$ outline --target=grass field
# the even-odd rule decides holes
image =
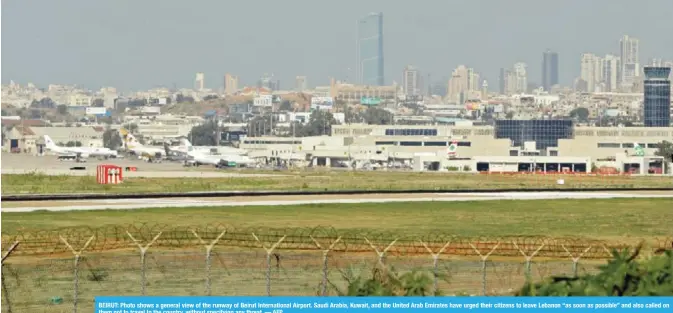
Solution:
[[[391,190],[414,189],[444,190],[465,189],[586,188],[600,188],[611,187],[618,188],[673,187],[673,179],[668,177],[591,176],[555,175],[494,175],[476,174],[385,172],[283,172],[283,176],[257,177],[189,178],[127,178],[122,185],[98,185],[94,177],[80,176],[51,176],[38,174],[2,175],[2,194],[30,194],[92,192],[124,193],[139,192],[175,192],[198,191],[249,190]],[[564,179],[564,185],[556,184],[559,177]]]
[[[449,202],[368,204],[330,204],[316,205],[204,208],[171,208],[161,209],[58,212],[2,213],[2,233],[17,233],[42,230],[58,230],[66,228],[146,223],[165,224],[174,227],[221,223],[238,227],[257,227],[282,228],[328,226],[348,232],[375,231],[392,233],[401,236],[427,235],[432,233],[490,237],[529,236],[579,237],[631,244],[641,238],[670,237],[673,233],[670,223],[673,218],[673,199],[654,199],[553,200]],[[11,256],[6,263],[8,293],[15,312],[63,312],[72,309],[73,257],[65,254],[58,257]],[[141,270],[137,247],[104,253],[85,252],[79,269],[80,311],[92,310],[94,295],[139,295]],[[199,246],[178,250],[153,247],[147,251],[147,295],[203,295],[205,276],[204,248]],[[488,294],[503,294],[520,287],[526,278],[523,257],[504,259],[491,257],[484,273],[478,259],[441,256],[439,263],[441,273],[449,275],[448,282],[440,281],[439,287],[447,293],[482,294],[482,275],[486,275],[486,288]],[[219,245],[214,251],[211,275],[213,295],[265,295],[266,255],[262,249],[239,249]],[[322,262],[320,251],[306,251],[282,250],[280,260],[272,262],[271,287],[272,295],[315,295],[320,289]],[[338,269],[365,273],[377,263],[374,252],[362,253],[332,253],[329,258],[329,279],[342,288],[345,284]],[[534,260],[532,275],[536,280],[551,274],[571,274],[572,264],[567,258],[556,260]],[[413,256],[391,256],[385,261],[403,271],[416,268],[431,269],[432,259],[426,254]],[[593,271],[595,262],[581,261],[579,272]],[[50,304],[49,299],[54,296],[63,297],[63,303],[59,305]]]
[[[2,228],[4,233],[14,233],[23,230],[51,230],[69,227],[119,225],[145,223],[165,224],[173,227],[209,224],[224,224],[239,227],[253,227],[284,228],[329,226],[341,230],[370,232],[374,231],[413,235],[427,234],[434,232],[466,236],[567,236],[617,240],[633,237],[668,236],[673,235],[673,229],[670,224],[673,219],[673,199],[667,198],[644,199],[554,200],[505,200],[493,201],[341,204],[326,204],[283,206],[248,206],[242,207],[174,208],[127,210],[9,213],[2,213]]]

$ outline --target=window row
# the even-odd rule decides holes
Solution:
[[[374,143],[378,146],[383,146],[388,145],[393,146],[397,145],[402,146],[449,146],[452,142],[442,141],[402,141],[398,142],[390,141],[378,141]],[[465,141],[460,141],[456,144],[460,147],[471,147],[471,142]]]
[[[634,148],[636,144],[632,143],[598,143],[597,146],[599,148]],[[648,148],[655,149],[659,148],[659,144],[657,143],[651,143],[647,144],[643,143],[638,143],[639,146],[644,148]]]
[[[437,136],[439,130],[435,129],[386,129],[385,131],[385,135],[390,136]]]

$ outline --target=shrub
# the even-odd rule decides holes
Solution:
[[[348,285],[347,290],[341,290],[330,282],[332,286],[337,292],[338,296],[423,296],[442,295],[437,291],[433,291],[433,275],[414,270],[403,274],[399,274],[393,269],[384,269],[374,268],[371,273],[371,277],[364,279],[361,275],[356,277],[348,273],[342,273],[342,277],[347,281]]]
[[[620,252],[614,251],[612,260],[606,265],[599,267],[600,271],[598,274],[578,277],[552,277],[540,283],[534,284],[527,283],[516,295],[521,296],[673,296],[673,250],[660,251],[660,255],[641,261],[636,260],[641,249],[640,245],[632,254],[627,250]]]
[[[97,282],[104,281],[108,276],[108,272],[102,269],[94,269],[89,272],[87,276],[87,280]]]
[[[606,265],[599,267],[599,273],[586,275],[578,277],[551,277],[539,283],[526,283],[522,289],[517,292],[515,296],[673,296],[673,249],[657,251],[658,255],[651,258],[639,261],[638,257],[642,246],[638,246],[633,252],[626,250],[619,252],[613,250],[613,259]],[[433,287],[433,277],[431,273],[424,273],[416,270],[399,275],[394,269],[384,269],[374,268],[369,278],[364,278],[360,275],[353,275],[351,271],[341,273],[348,286],[346,290],[341,290],[329,281],[339,296],[423,296],[442,295],[440,291],[435,291]]]

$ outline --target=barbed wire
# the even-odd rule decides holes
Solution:
[[[88,242],[86,252],[102,252],[122,249],[137,248],[139,244],[143,245],[151,243],[153,248],[203,249],[203,244],[216,241],[216,246],[252,249],[260,249],[277,243],[276,250],[321,250],[334,244],[330,251],[335,252],[371,252],[373,247],[378,247],[382,251],[388,246],[387,255],[418,255],[427,254],[429,250],[435,253],[441,250],[443,255],[466,256],[480,257],[490,252],[492,256],[513,257],[528,256],[533,254],[537,257],[561,259],[574,258],[581,255],[583,259],[602,259],[609,258],[613,249],[619,250],[632,247],[631,245],[583,238],[559,238],[526,236],[478,237],[468,237],[447,233],[435,232],[419,235],[390,231],[339,230],[331,227],[297,228],[242,227],[219,224],[199,226],[172,226],[161,224],[140,224],[136,225],[113,225],[98,227],[79,227],[45,231],[21,231],[14,233],[2,233],[2,245],[7,246],[20,241],[20,246],[15,250],[14,255],[32,255],[70,253],[71,247],[78,250]],[[664,248],[670,248],[673,241],[673,237],[648,238],[648,246],[653,251]]]

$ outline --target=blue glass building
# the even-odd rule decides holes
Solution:
[[[513,146],[518,147],[523,146],[524,142],[531,141],[535,141],[537,150],[544,150],[550,147],[558,147],[558,139],[573,139],[574,127],[572,120],[496,120],[495,125],[495,137],[499,139],[506,138],[512,140]]]
[[[671,122],[670,118],[671,110],[671,83],[668,78],[671,70],[669,67],[644,67],[645,78],[644,85],[644,125],[647,127],[669,127]]]
[[[383,17],[382,13],[372,13],[358,20],[357,31],[357,64],[356,68],[357,74],[357,79],[360,83],[365,85],[380,86],[384,86],[384,68],[383,45]]]

